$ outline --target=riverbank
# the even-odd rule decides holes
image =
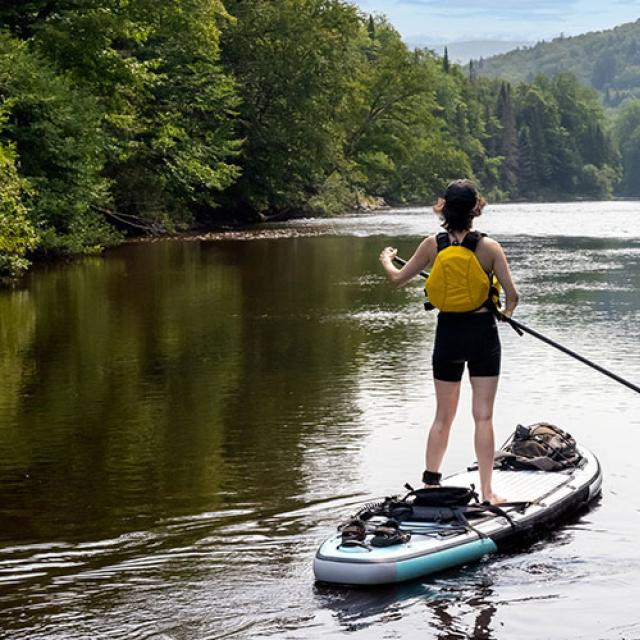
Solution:
[[[302,212],[283,215],[259,216],[251,222],[232,216],[222,216],[223,223],[213,225],[197,225],[190,229],[182,231],[167,231],[160,225],[148,225],[145,231],[141,233],[142,226],[135,222],[126,222],[129,217],[113,217],[118,224],[121,235],[118,241],[115,235],[109,245],[90,252],[84,250],[77,253],[61,253],[49,251],[45,253],[35,252],[21,259],[20,268],[3,278],[0,272],[0,289],[15,286],[31,267],[38,265],[70,262],[92,255],[101,255],[110,250],[124,245],[156,242],[172,240],[185,241],[196,241],[276,237],[280,234],[284,237],[293,237],[294,231],[278,231],[275,225],[292,222],[310,217],[331,221],[335,216],[309,216],[309,212]],[[350,212],[354,214],[370,213],[392,209],[384,198],[360,194],[357,198],[357,204]],[[310,233],[300,233],[299,236],[314,235]],[[348,212],[342,215],[351,215]]]
[[[432,205],[418,206],[391,206],[380,198],[372,198],[365,203],[349,212],[336,216],[324,216],[306,217],[301,214],[285,218],[277,217],[249,224],[239,222],[234,225],[228,223],[220,226],[187,230],[181,232],[167,233],[157,232],[152,234],[123,237],[122,241],[94,255],[105,255],[121,246],[173,241],[183,242],[210,241],[261,240],[284,238],[299,238],[330,234],[346,222],[361,219],[365,221],[368,214],[375,215],[389,213],[389,220],[400,219],[407,213],[419,210],[430,211]],[[636,203],[640,206],[640,199],[630,198],[614,198],[610,200],[533,201],[497,203],[490,203],[482,219],[489,217],[492,208],[521,207],[531,211],[531,215],[539,215],[546,207],[560,207],[561,210],[574,204],[584,205],[590,210],[593,206],[606,207],[608,203]],[[50,254],[33,258],[33,266],[60,263],[69,263],[87,256],[86,254],[70,255],[59,255]],[[19,278],[0,280],[0,286],[11,287],[21,282]]]

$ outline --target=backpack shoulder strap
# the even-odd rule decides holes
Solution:
[[[461,243],[461,246],[466,248],[474,252],[476,251],[477,245],[479,241],[482,237],[486,237],[487,234],[474,231],[469,231]]]
[[[451,245],[448,232],[444,232],[437,234],[436,238],[437,246],[437,251],[438,253]]]

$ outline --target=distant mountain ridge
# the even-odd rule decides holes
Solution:
[[[478,74],[501,78],[514,82],[531,82],[539,73],[551,78],[561,72],[571,72],[583,83],[591,86],[600,92],[605,106],[616,107],[627,98],[640,98],[640,19],[635,22],[624,24],[609,30],[588,33],[572,37],[560,37],[548,42],[544,42],[482,60],[476,56]]]
[[[426,36],[412,36],[405,39],[406,44],[412,48],[426,48],[434,50],[438,55],[443,55],[446,46],[450,61],[460,64],[465,64],[473,59],[486,58],[511,51],[520,47],[531,46],[536,43],[528,41],[513,41],[483,40],[465,41],[446,43],[434,43],[434,40]]]

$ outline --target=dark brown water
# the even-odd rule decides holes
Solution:
[[[438,230],[435,218],[421,209],[323,221],[303,221],[229,240],[154,243],[120,248],[101,258],[36,270],[17,291],[0,293],[0,637],[16,639],[69,638],[193,639],[274,637],[278,638],[625,639],[640,638],[640,495],[639,491],[640,397],[549,347],[502,327],[504,363],[496,417],[498,440],[506,438],[517,422],[551,421],[567,429],[600,457],[605,473],[604,497],[597,508],[525,550],[406,585],[372,590],[336,590],[314,586],[310,562],[320,541],[364,499],[399,491],[405,481],[417,482],[421,473],[425,432],[433,410],[430,355],[435,319],[421,310],[420,281],[396,292],[386,284],[376,260],[381,247],[392,243],[407,257],[423,235]],[[517,318],[640,384],[640,203],[583,204],[490,207],[478,225],[504,243],[524,298]],[[465,388],[444,471],[453,473],[473,459],[469,394]]]

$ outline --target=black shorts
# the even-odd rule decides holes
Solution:
[[[465,362],[468,363],[469,376],[498,376],[500,372],[501,348],[496,320],[492,313],[453,313],[439,312],[432,362],[434,378],[438,380],[455,382],[461,380],[463,374]]]

